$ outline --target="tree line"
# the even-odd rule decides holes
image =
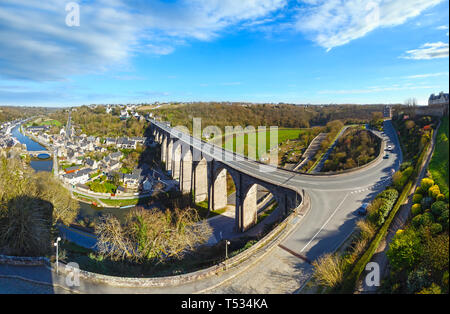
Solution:
[[[230,126],[239,125],[244,127],[249,125],[258,126],[276,126],[290,128],[307,128],[315,126],[324,126],[329,122],[335,120],[340,120],[344,123],[364,123],[372,120],[372,113],[382,111],[383,106],[379,105],[357,105],[301,106],[285,104],[251,104],[233,103],[229,104],[211,102],[213,103],[196,103],[172,105],[152,110],[152,112],[163,120],[171,122],[172,126],[181,125],[186,126],[192,131],[192,119],[195,117],[202,118],[202,126],[213,125],[217,126],[223,130],[225,126]]]

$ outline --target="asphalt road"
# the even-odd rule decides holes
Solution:
[[[219,293],[293,293],[299,290],[311,276],[312,266],[298,257],[299,254],[311,261],[325,253],[334,251],[347,237],[354,229],[358,217],[356,211],[362,203],[370,200],[389,183],[392,169],[397,170],[402,160],[401,152],[395,132],[390,121],[386,121],[384,126],[385,132],[380,135],[387,140],[387,145],[393,146],[389,159],[381,159],[368,167],[355,172],[334,176],[316,176],[297,174],[277,168],[268,168],[262,165],[243,158],[225,162],[234,168],[265,181],[284,186],[299,192],[304,188],[311,200],[311,208],[308,213],[282,243],[286,250],[278,247],[253,266],[240,273],[231,280],[220,282],[220,278],[212,277],[194,283],[173,287],[149,289],[123,288],[111,287],[107,285],[94,285],[86,282],[82,284],[86,292],[105,293],[111,292],[182,293],[204,292]],[[226,155],[228,160],[233,160],[233,154],[181,133],[181,139],[187,143],[191,142],[196,147],[205,146],[211,156],[220,160]],[[214,289],[207,288],[215,285]],[[268,169],[272,171],[260,171]]]
[[[352,232],[359,217],[355,214],[360,205],[371,200],[389,184],[391,177],[391,169],[398,169],[402,159],[400,147],[394,130],[390,122],[385,122],[385,134],[379,134],[386,137],[387,145],[393,146],[389,159],[382,159],[374,165],[358,172],[344,175],[334,178],[328,178],[330,183],[326,183],[319,187],[310,188],[306,190],[311,199],[311,209],[295,229],[281,244],[290,250],[305,257],[311,262],[326,253],[331,252],[338,248]],[[311,277],[313,266],[278,246],[274,251],[250,269],[242,273],[231,281],[225,283],[210,291],[214,293],[293,293],[298,291],[307,281]],[[342,179],[339,189],[335,184],[335,180]]]

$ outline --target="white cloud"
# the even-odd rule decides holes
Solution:
[[[425,10],[443,1],[444,0],[372,0],[368,1],[358,0],[309,0],[303,2],[306,4],[298,11],[295,29],[304,33],[321,46],[329,50],[335,47],[349,43],[351,41],[364,36],[368,33],[378,28],[395,26],[403,24],[409,19],[417,16]]]
[[[144,49],[145,50],[153,54],[160,55],[167,55],[172,53],[175,49],[174,47],[168,46],[164,46],[151,44],[147,44]]]
[[[401,57],[406,59],[423,60],[433,59],[440,58],[449,58],[449,43],[437,42],[435,43],[426,43],[417,49],[406,51],[406,55]]]
[[[127,68],[130,57],[137,53],[164,55],[172,53],[177,45],[184,45],[188,39],[209,40],[215,37],[226,28],[242,22],[255,22],[286,5],[287,0],[183,0],[167,2],[160,0],[147,1],[103,0],[80,2],[80,27],[69,27],[65,24],[66,14],[65,7],[66,1],[56,0],[37,1],[33,0],[3,0],[0,9],[0,78],[36,80],[40,81],[55,80],[64,80],[71,75],[102,72],[111,68]]]
[[[66,12],[64,3],[57,0],[50,0],[43,2],[20,0],[16,1],[5,0],[0,9],[0,60],[1,75],[6,78],[27,79],[42,81],[49,80],[64,80],[70,75],[82,73],[91,73],[105,70],[113,64],[125,66],[127,59],[130,55],[137,40],[135,33],[137,28],[133,25],[131,15],[123,11],[121,5],[107,6],[101,1],[95,4],[84,4],[81,8],[81,22],[80,27],[68,27],[65,23]]]
[[[447,30],[450,28],[446,25],[443,25],[438,27],[435,29],[442,30]]]

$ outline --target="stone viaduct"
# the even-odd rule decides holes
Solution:
[[[236,189],[235,198],[235,229],[240,232],[244,232],[253,226],[257,220],[257,185],[262,186],[270,192],[278,205],[278,210],[283,215],[287,215],[301,203],[303,193],[297,189],[280,185],[260,175],[255,171],[249,171],[240,167],[239,158],[245,158],[195,138],[181,131],[174,129],[163,123],[151,120],[151,131],[155,141],[161,145],[161,160],[167,171],[172,175],[173,179],[178,181],[180,190],[185,194],[192,194],[196,203],[208,200],[208,210],[217,210],[227,206],[227,172],[231,175]],[[249,161],[246,157],[244,161],[253,163],[256,170],[262,165],[255,161]],[[226,154],[234,156],[231,163],[229,158],[224,158]]]

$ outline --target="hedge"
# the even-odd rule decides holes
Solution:
[[[381,226],[384,222],[386,217],[388,216],[396,201],[398,197],[398,191],[394,189],[387,189],[377,195],[378,196],[374,199],[379,199],[383,200],[381,205],[378,209],[376,213],[376,221],[373,221],[378,225],[376,226]]]

